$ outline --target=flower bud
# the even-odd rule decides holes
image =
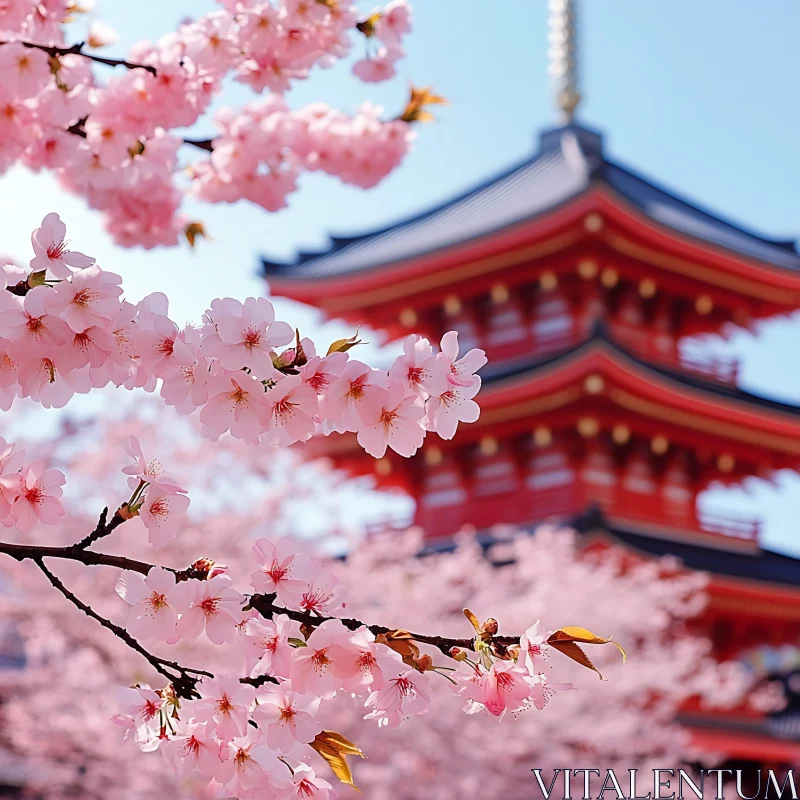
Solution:
[[[450,655],[454,660],[459,661],[466,661],[468,657],[467,652],[458,647],[452,647],[450,651]]]
[[[499,627],[498,621],[493,618],[490,618],[486,621],[485,621],[482,627],[483,632],[493,635],[497,634]]]

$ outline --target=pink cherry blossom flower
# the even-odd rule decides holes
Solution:
[[[313,614],[333,613],[342,607],[344,602],[346,591],[340,583],[333,572],[320,565],[296,606],[291,606]]]
[[[289,679],[292,654],[294,648],[289,642],[290,638],[301,639],[300,624],[281,614],[277,614],[270,620],[255,617],[247,620],[244,627],[244,635],[239,641],[239,646],[244,655],[246,672],[253,678],[263,675]]]
[[[125,452],[134,459],[134,463],[123,468],[122,473],[131,476],[128,480],[128,484],[131,490],[135,490],[141,482],[149,484],[151,488],[168,495],[186,492],[175,481],[165,473],[161,462],[156,459],[146,460],[139,441],[136,436],[130,436],[124,446]]]
[[[500,716],[507,710],[514,712],[524,709],[530,702],[532,691],[527,670],[510,661],[496,660],[476,685],[479,689],[477,695],[470,698],[480,703],[493,715]]]
[[[20,305],[9,293],[4,293],[0,318],[0,335],[11,341],[10,354],[21,359],[33,353],[53,354],[72,337],[72,332],[63,320],[46,312],[45,303],[52,290],[44,286],[37,286],[28,292]]]
[[[114,722],[126,729],[125,739],[132,733],[140,750],[144,752],[152,752],[158,748],[160,741],[159,735],[161,712],[164,705],[163,698],[146,683],[132,688],[121,688],[118,692],[118,698],[122,713],[114,718]]]
[[[229,375],[213,377],[208,384],[209,401],[200,413],[200,421],[203,426],[202,435],[214,442],[228,429],[235,438],[250,440],[255,439],[266,431],[269,415],[269,409],[264,399],[264,387],[254,378],[244,373],[237,373],[236,377]]]
[[[274,308],[266,298],[246,298],[244,303],[228,298],[216,302],[206,314],[217,332],[204,338],[203,351],[205,355],[218,359],[222,365],[228,369],[237,370],[245,367],[251,370],[260,378],[267,379],[276,375],[272,360],[272,351],[274,347],[292,342],[294,332],[286,322],[275,322]]]
[[[105,327],[119,309],[119,298],[122,292],[120,275],[103,271],[96,264],[75,272],[70,281],[61,281],[48,293],[45,303],[47,312],[63,319],[75,333],[79,333],[93,326]]]
[[[231,588],[231,579],[226,575],[219,575],[204,581],[185,581],[184,585],[194,590],[193,598],[186,594],[181,595],[182,607],[178,609],[183,612],[176,629],[176,637],[186,639],[195,639],[204,629],[210,641],[220,645],[234,640],[236,626],[241,618],[241,608],[245,598],[238,592]]]
[[[185,591],[181,584],[176,584],[175,574],[161,567],[151,569],[146,576],[130,571],[123,573],[117,581],[116,590],[120,597],[131,606],[126,624],[126,628],[131,635],[140,640],[155,639],[162,641],[168,641],[174,637],[178,616],[176,603],[180,603],[181,594]]]
[[[558,691],[564,691],[575,690],[576,688],[572,683],[552,682],[548,681],[544,674],[540,673],[534,677],[528,676],[528,682],[530,689],[530,699],[534,706],[539,710],[543,710],[551,698]]]
[[[340,432],[356,432],[362,427],[363,421],[359,413],[365,400],[369,398],[380,388],[386,388],[388,384],[388,375],[372,368],[360,362],[349,360],[343,370],[341,377],[330,386],[326,396],[326,413],[330,427]]]
[[[293,750],[297,743],[306,744],[311,742],[324,727],[315,717],[319,707],[320,698],[306,697],[282,685],[264,690],[258,694],[258,704],[253,714],[254,719],[266,733],[266,741],[269,747],[287,755]]]
[[[290,670],[290,677],[293,689],[303,694],[312,694],[317,697],[332,698],[341,684],[340,680],[330,669],[332,661],[331,647],[336,643],[347,645],[350,633],[338,619],[325,621],[315,629],[309,637],[305,647],[296,648],[292,654],[292,662]]]
[[[354,63],[352,68],[353,74],[365,83],[375,83],[384,81],[393,77],[396,73],[395,62],[396,58],[385,48],[381,48],[377,55],[368,59],[362,59]]]
[[[411,31],[412,23],[412,13],[410,5],[404,0],[392,0],[383,8],[375,25],[375,35],[386,44],[399,44],[403,36]]]
[[[265,394],[264,401],[269,409],[271,424],[266,438],[270,444],[285,447],[300,441],[307,441],[315,431],[314,415],[318,412],[318,399],[313,389],[305,384],[299,376],[290,376],[281,380]]]
[[[180,516],[185,513],[190,503],[188,496],[180,494],[169,494],[158,487],[151,487],[146,490],[145,496],[139,511],[139,515],[148,531],[148,539],[152,545],[163,545],[175,538],[181,521]]]
[[[373,634],[365,626],[352,634],[347,645],[336,643],[331,646],[331,672],[342,680],[344,690],[354,694],[361,694],[379,689],[384,685],[387,675],[395,675],[403,666],[399,655],[389,648],[375,643]]]
[[[316,775],[311,767],[301,762],[293,770],[290,787],[284,791],[283,797],[289,800],[333,800],[336,796],[330,783]]]
[[[156,377],[164,378],[172,375],[179,370],[180,366],[173,357],[174,345],[179,332],[175,323],[164,314],[148,310],[145,314],[140,313],[137,320],[139,323],[136,328],[135,353],[141,360],[143,366]],[[145,301],[139,304],[140,312]]]
[[[382,458],[388,446],[401,455],[407,457],[412,456],[422,444],[425,434],[420,421],[425,416],[425,408],[416,394],[406,396],[403,384],[394,381],[387,390],[377,389],[361,406],[361,415],[364,426],[358,431],[357,441],[368,453],[376,458]]]
[[[427,402],[428,428],[436,432],[442,439],[448,440],[454,437],[459,422],[473,423],[480,417],[480,406],[472,399],[479,391],[481,384],[480,378],[475,377],[473,383],[469,385],[456,384],[451,382],[447,390],[439,395],[431,395]]]
[[[59,499],[62,495],[65,476],[57,469],[46,470],[42,462],[36,461],[20,471],[18,493],[10,509],[10,515],[17,529],[24,534],[30,532],[38,520],[47,525],[55,525],[65,515],[65,511]]]
[[[365,707],[373,709],[363,718],[368,719],[378,719],[378,726],[396,727],[409,717],[426,713],[430,704],[429,683],[428,677],[414,669],[407,669],[402,665],[404,670],[388,678],[380,689],[372,692],[365,702]]]
[[[66,235],[66,227],[57,213],[50,213],[44,218],[40,227],[34,230],[31,240],[35,256],[30,262],[31,269],[35,271],[49,270],[54,277],[63,279],[71,277],[73,269],[81,269],[90,267],[95,260],[79,252],[70,251],[67,246]]]
[[[74,333],[70,340],[61,348],[57,358],[60,366],[68,372],[78,370],[88,365],[93,368],[100,368],[105,364],[116,347],[116,343],[113,335],[103,328],[96,326],[90,326],[78,333]]]
[[[520,648],[517,662],[526,668],[531,676],[535,675],[540,671],[536,668],[538,662],[546,658],[550,647],[546,642],[553,631],[546,630],[538,619],[534,624],[528,628],[520,638]]]
[[[216,678],[204,680],[200,686],[202,699],[193,703],[193,712],[198,721],[203,722],[214,723],[216,735],[223,741],[229,741],[234,738],[245,736],[248,730],[249,709],[255,697],[255,688],[239,682],[237,676],[223,675]]]
[[[262,795],[288,785],[289,772],[276,754],[265,745],[263,735],[260,731],[250,730],[246,736],[233,739],[230,743],[223,744],[220,751],[222,762],[216,770],[215,777],[224,787],[228,794],[238,797],[252,797],[249,793],[260,791]]]
[[[207,777],[213,777],[221,764],[221,759],[219,753],[220,748],[213,736],[213,726],[190,721],[177,720],[173,722],[175,730],[168,741],[164,745],[164,752],[166,757],[179,777],[191,777],[196,771]]]
[[[424,398],[431,394],[439,394],[447,389],[447,378],[449,371],[445,362],[434,355],[429,340],[417,335],[409,335],[403,343],[404,354],[396,359],[389,372],[390,380],[402,383],[408,393],[414,392]]]
[[[484,351],[480,349],[472,349],[466,353],[464,357],[458,360],[458,334],[454,331],[448,331],[442,338],[440,344],[441,351],[438,357],[449,367],[449,380],[456,385],[468,386],[479,379],[474,375],[487,361]]]
[[[294,607],[299,603],[314,574],[312,563],[308,556],[296,553],[287,537],[282,537],[275,544],[264,538],[257,540],[252,549],[252,556],[260,568],[251,574],[251,584],[256,591],[265,594],[275,593],[284,605]]]
[[[306,364],[300,368],[300,375],[304,383],[309,386],[319,395],[325,395],[328,388],[342,373],[348,360],[347,354],[336,352],[324,357],[318,356],[311,356]]]
[[[24,451],[16,449],[16,444],[8,443],[0,436],[0,521],[9,515],[12,505],[18,496],[21,489],[20,472],[23,465]]]

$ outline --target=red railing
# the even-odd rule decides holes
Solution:
[[[708,514],[701,512],[699,516],[699,527],[703,531],[745,541],[758,542],[762,524],[760,520],[721,516],[716,514]]]

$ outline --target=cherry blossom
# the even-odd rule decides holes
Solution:
[[[134,572],[124,573],[118,580],[116,590],[120,597],[131,606],[126,627],[131,634],[143,640],[154,638],[160,641],[167,641],[174,637],[178,616],[177,606],[183,607],[184,603],[181,596],[187,592],[187,584],[176,584],[174,573],[162,568],[158,568],[150,571],[146,577]]]
[[[168,493],[158,488],[149,488],[139,509],[139,515],[148,531],[150,544],[163,544],[177,535],[181,515],[185,513],[191,502],[186,495]]]
[[[331,669],[334,652],[333,647],[337,642],[340,646],[337,650],[342,656],[342,647],[349,646],[349,632],[339,620],[329,620],[317,627],[307,640],[305,646],[293,651],[290,672],[292,687],[302,694],[311,693],[319,697],[333,697],[341,681]],[[352,667],[355,672],[356,667],[354,661]]]
[[[454,438],[459,422],[474,422],[479,418],[480,409],[474,398],[480,389],[481,383],[478,377],[469,385],[463,385],[451,383],[445,391],[438,395],[432,395],[428,401],[427,413],[430,429],[434,430],[442,439],[448,440]]]
[[[426,713],[430,704],[429,683],[428,677],[412,669],[405,669],[387,679],[381,688],[371,693],[366,701],[365,706],[372,709],[364,719],[378,719],[378,726],[396,727],[409,717]]]
[[[57,213],[50,213],[43,220],[40,227],[34,230],[31,241],[35,255],[30,262],[31,269],[35,271],[42,271],[47,270],[56,278],[70,278],[73,269],[81,269],[91,267],[95,260],[79,252],[74,252],[68,249],[66,238],[66,227]]]
[[[117,724],[124,728],[126,737],[133,733],[138,748],[144,752],[150,752],[157,749],[160,742],[159,738],[160,720],[161,714],[164,704],[163,698],[147,684],[131,688],[119,688],[118,693],[122,713],[113,718]]]
[[[20,471],[18,492],[10,509],[10,515],[19,531],[26,533],[32,530],[37,521],[47,525],[56,525],[65,512],[59,499],[63,492],[62,487],[66,480],[64,475],[58,470],[45,468],[42,462],[36,461]]]
[[[400,658],[394,651],[376,644],[374,635],[365,627],[353,633],[346,645],[335,643],[330,648],[331,658],[330,671],[341,679],[344,690],[358,695],[380,689],[385,683],[387,675],[394,675],[400,665]]]
[[[171,764],[177,775],[181,777],[194,775],[195,770],[210,778],[214,777],[221,763],[219,743],[213,738],[213,725],[203,724],[192,721],[188,722],[176,720],[174,733],[164,745],[163,749],[167,759]]]
[[[256,591],[268,594],[275,593],[280,601],[287,606],[297,607],[308,587],[308,582],[314,573],[311,560],[302,554],[297,554],[287,538],[283,537],[274,543],[266,539],[260,539],[253,545],[252,554],[259,568],[251,574],[251,584]]]
[[[176,482],[165,473],[161,462],[156,459],[146,460],[139,441],[135,436],[130,436],[124,446],[125,452],[134,459],[134,463],[123,468],[122,473],[131,476],[128,481],[129,486],[133,491],[138,487],[140,482],[147,484],[152,488],[167,495],[182,494],[186,492]]]
[[[190,600],[185,591],[181,596],[181,617],[177,625],[176,634],[177,638],[194,639],[204,630],[211,641],[218,645],[233,642],[235,627],[239,620],[244,597],[231,587],[232,580],[227,575],[218,575],[206,581],[188,581],[185,585],[194,590],[194,595]]]
[[[289,800],[306,800],[310,798],[317,800],[332,800],[336,796],[329,782],[315,775],[313,769],[306,764],[301,763],[293,767],[293,773],[291,777],[291,785],[285,792],[284,796]]]
[[[419,422],[425,415],[425,408],[416,396],[406,396],[402,384],[393,381],[388,390],[380,389],[372,393],[362,404],[361,417],[364,423],[358,433],[357,440],[367,453],[377,458],[383,457],[388,446],[404,457],[411,457],[423,443],[424,434]]]
[[[238,641],[245,658],[245,672],[252,678],[265,675],[288,679],[290,672],[293,648],[289,639],[300,640],[300,624],[281,614],[276,614],[273,619],[268,620],[256,618],[249,619],[245,624],[245,636]]]
[[[452,383],[461,386],[471,386],[476,380],[475,374],[487,361],[484,351],[476,348],[469,351],[459,360],[458,334],[453,330],[444,334],[440,344],[441,351],[439,358],[449,367],[449,378]]]
[[[201,687],[202,699],[195,702],[192,707],[193,714],[199,722],[214,723],[215,734],[224,741],[229,741],[237,737],[244,737],[248,731],[249,710],[255,696],[255,689],[251,686],[241,684],[237,677],[224,675],[217,678],[204,681]]]
[[[253,716],[261,728],[265,730],[267,744],[271,749],[287,754],[291,753],[296,743],[305,744],[312,742],[324,727],[315,718],[320,702],[318,698],[303,696],[282,685],[259,692],[257,706]]]

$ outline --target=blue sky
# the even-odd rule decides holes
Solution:
[[[319,72],[289,95],[293,105],[322,100],[352,111],[365,99],[384,105],[390,115],[402,107],[409,83],[432,84],[451,101],[434,124],[420,128],[416,148],[399,171],[369,193],[349,188],[322,176],[306,176],[287,210],[272,215],[250,205],[218,206],[188,205],[191,215],[203,221],[214,239],[196,249],[121,250],[104,234],[99,216],[59,189],[51,177],[15,170],[0,179],[0,252],[25,257],[29,233],[49,210],[57,210],[67,223],[72,242],[121,275],[133,300],[157,288],[171,296],[173,315],[179,323],[198,319],[209,300],[221,294],[244,296],[264,290],[255,273],[259,251],[282,258],[299,249],[325,246],[328,233],[350,233],[372,228],[432,204],[487,177],[533,151],[539,130],[556,122],[546,74],[547,12],[545,0],[419,0],[415,9],[416,22],[398,78],[386,85],[368,87],[351,78],[347,64]],[[800,235],[800,160],[797,156],[800,107],[796,98],[796,77],[800,72],[796,33],[800,28],[800,4],[793,0],[774,0],[766,6],[746,0],[674,0],[668,4],[627,0],[585,1],[581,9],[580,58],[584,99],[579,119],[606,132],[606,147],[614,158],[724,215],[770,235],[788,238]],[[742,382],[749,390],[800,403],[798,357],[800,318],[765,323],[757,338],[745,333],[715,347],[743,358]],[[707,498],[714,509],[761,515],[767,522],[765,545],[800,552],[800,540],[793,521],[800,516],[800,478],[782,475],[776,488],[754,481],[748,492]],[[188,10],[197,15],[215,6],[210,0],[139,0],[135,4],[98,0],[97,15],[121,32],[118,53],[137,40],[167,33]],[[281,300],[279,314],[326,339],[345,330],[334,324],[319,332],[315,313]],[[240,105],[252,95],[235,84],[216,105]],[[194,131],[200,136],[212,132],[209,120],[200,121]]]

